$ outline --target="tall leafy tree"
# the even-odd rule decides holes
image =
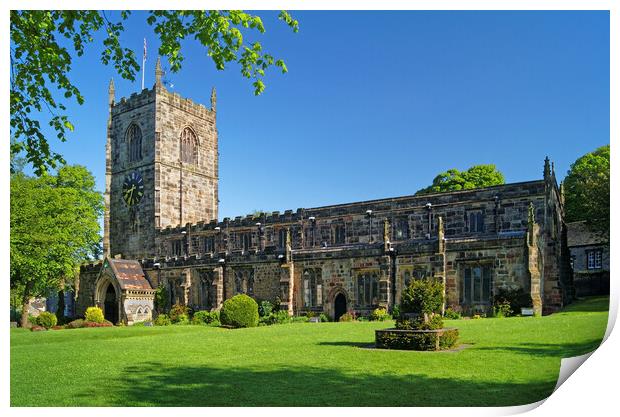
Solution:
[[[101,194],[95,190],[94,177],[84,166],[62,166],[55,175],[44,174],[40,177],[29,177],[20,172],[11,175],[10,198],[10,279],[12,292],[19,292],[22,310],[21,319],[22,327],[27,325],[29,303],[31,298],[46,295],[50,289],[58,289],[66,281],[72,280],[79,265],[84,260],[91,259],[97,254],[100,244],[100,228],[98,220],[103,211],[103,199]]]
[[[451,169],[436,176],[431,185],[417,191],[416,195],[435,193],[440,192],[464,190],[504,184],[505,180],[503,174],[492,164],[486,165],[476,165],[471,167],[465,171],[460,171],[456,169]]]
[[[565,213],[568,222],[585,220],[596,231],[609,233],[610,209],[610,146],[606,145],[577,159],[571,166],[564,181],[565,203]]]
[[[84,104],[84,97],[69,76],[74,58],[82,56],[87,45],[93,42],[96,33],[105,33],[100,60],[105,65],[112,64],[121,77],[133,81],[140,67],[133,50],[122,46],[120,39],[130,14],[129,10],[120,12],[117,19],[112,19],[110,12],[101,11],[51,10],[11,10],[10,15],[10,65],[10,92],[11,134],[14,138],[10,148],[12,155],[23,153],[38,175],[65,162],[63,157],[51,149],[40,123],[48,115],[47,121],[60,141],[67,141],[67,132],[75,129],[66,114],[65,100],[74,99],[80,104]],[[264,50],[260,42],[248,42],[246,35],[266,32],[261,17],[237,10],[225,11],[163,11],[148,11],[146,20],[160,40],[159,54],[168,58],[172,72],[180,71],[184,58],[181,48],[181,41],[190,38],[202,45],[218,70],[223,70],[232,62],[239,67],[242,76],[251,80],[256,96],[265,90],[263,79],[267,70],[274,66],[285,73],[287,68],[283,60],[275,58]],[[280,11],[278,18],[294,30],[298,32],[298,22],[287,11]]]

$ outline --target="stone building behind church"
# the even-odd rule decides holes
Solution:
[[[445,283],[446,306],[467,313],[488,312],[493,294],[502,287],[521,288],[531,294],[536,312],[546,314],[560,309],[573,295],[562,195],[549,160],[545,160],[542,179],[471,190],[392,198],[218,219],[218,140],[216,124],[216,95],[213,89],[210,109],[167,91],[161,82],[161,71],[158,62],[154,87],[115,102],[113,83],[110,87],[108,133],[106,148],[106,209],[104,221],[104,261],[82,266],[77,290],[76,313],[81,315],[89,305],[101,305],[107,318],[128,323],[148,319],[153,313],[155,288],[165,287],[168,307],[179,302],[199,310],[218,309],[224,300],[242,292],[260,300],[276,300],[291,314],[321,311],[336,319],[348,310],[364,315],[381,306],[390,309],[399,302],[401,292],[411,279],[437,278]]]

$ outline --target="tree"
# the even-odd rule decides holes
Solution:
[[[51,92],[55,87],[66,100],[72,98],[82,105],[85,99],[69,77],[74,54],[78,57],[83,55],[86,45],[93,42],[95,34],[101,31],[105,32],[101,62],[105,65],[112,64],[121,77],[133,81],[140,67],[133,51],[121,45],[120,37],[125,28],[124,24],[130,16],[130,11],[120,11],[118,21],[111,21],[105,11],[47,10],[11,10],[10,15],[10,66],[10,89],[11,134],[14,139],[11,143],[11,156],[23,153],[37,176],[49,170],[65,163],[63,157],[52,150],[42,131],[40,119],[46,110],[49,114],[48,124],[52,127],[60,141],[67,141],[66,132],[75,129],[65,112],[66,106]],[[172,72],[180,71],[184,58],[181,52],[181,41],[190,37],[202,44],[218,70],[222,70],[231,62],[238,64],[243,77],[253,79],[254,94],[259,95],[266,89],[263,79],[268,68],[276,65],[284,74],[288,71],[284,61],[265,52],[260,42],[247,42],[243,33],[265,33],[265,28],[260,17],[241,11],[171,11],[161,10],[148,12],[147,22],[154,30],[160,41],[159,54],[168,58]],[[281,11],[277,17],[297,33],[299,23],[286,11]]]
[[[564,181],[565,205],[565,211],[566,221],[571,222],[584,220],[596,231],[609,233],[610,211],[610,146],[606,145],[577,159],[571,166]]]
[[[504,184],[505,180],[503,174],[492,164],[486,165],[476,165],[471,167],[465,171],[460,171],[456,169],[451,169],[436,176],[431,185],[416,192],[416,195],[420,195],[440,192],[464,190]]]
[[[100,228],[98,220],[103,211],[103,199],[101,194],[95,190],[95,182],[93,176],[84,166],[62,166],[55,175],[44,174],[40,178],[27,176],[20,172],[11,175],[10,202],[10,274],[11,290],[19,291],[21,302],[21,325],[27,326],[29,301],[32,297],[43,296],[51,289],[59,289],[64,282],[73,278],[80,263],[92,258],[100,244]]]

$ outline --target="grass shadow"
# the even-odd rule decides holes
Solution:
[[[551,394],[556,382],[553,378],[543,381],[515,382],[479,382],[430,377],[422,374],[395,375],[391,374],[373,375],[351,375],[339,370],[314,367],[293,367],[282,369],[219,368],[204,366],[186,366],[176,367],[156,362],[127,366],[117,384],[100,388],[107,393],[108,405],[121,406],[493,406],[525,404],[540,400]],[[87,397],[97,393],[90,391],[82,394]]]
[[[526,343],[510,346],[480,347],[476,350],[499,351],[506,351],[541,357],[551,357],[564,358],[578,356],[588,353],[598,348],[603,340],[600,339],[591,339],[578,343],[564,343],[560,344],[540,343]]]

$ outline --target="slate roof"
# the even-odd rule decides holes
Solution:
[[[107,261],[119,283],[121,289],[134,290],[151,290],[152,288],[150,284],[146,278],[139,262],[135,260],[113,259],[108,258]]]
[[[600,245],[607,244],[608,240],[600,233],[594,232],[590,230],[585,221],[575,222],[567,223],[567,241],[569,247],[583,246]]]

